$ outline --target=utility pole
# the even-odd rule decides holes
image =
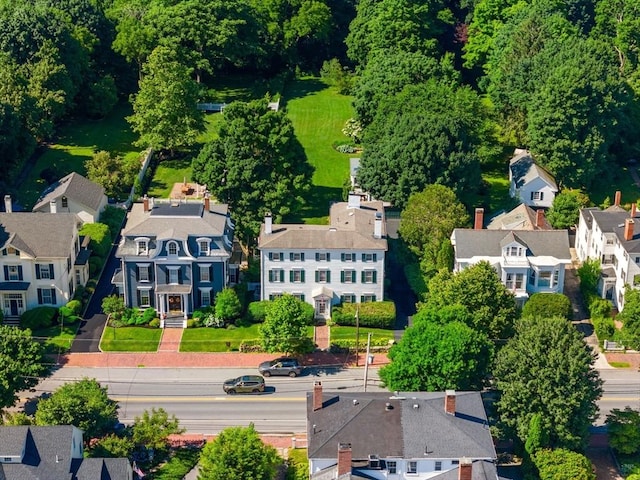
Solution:
[[[368,335],[366,354],[365,362],[364,377],[364,392],[368,391],[367,390],[368,376],[368,370],[370,354],[370,352],[371,332],[369,332]]]
[[[356,326],[356,350],[355,354],[356,358],[356,367],[359,366],[359,305],[357,305],[355,316]]]

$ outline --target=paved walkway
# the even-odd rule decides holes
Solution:
[[[613,456],[609,447],[608,438],[606,433],[591,434],[589,445],[586,451],[586,456],[590,459],[594,466],[597,480],[623,480],[617,469]]]
[[[180,344],[182,336],[184,330],[181,328],[164,328],[162,334],[161,340],[158,349],[158,353],[169,352],[179,352]]]
[[[323,325],[319,325],[315,326],[315,341],[317,348],[323,351],[328,351],[330,347],[330,327],[324,323]]]

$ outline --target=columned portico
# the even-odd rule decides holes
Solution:
[[[312,296],[314,301],[314,318],[319,319],[326,319],[330,318],[331,312],[331,301],[333,297],[333,291],[326,287],[321,287],[316,289],[312,292]]]
[[[156,290],[157,310],[161,318],[180,315],[186,320],[188,316],[191,290],[191,285],[159,285]]]

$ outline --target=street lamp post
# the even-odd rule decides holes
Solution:
[[[359,366],[359,306],[357,306],[356,313],[355,312],[356,330],[356,350],[355,354],[356,358],[356,366]]]

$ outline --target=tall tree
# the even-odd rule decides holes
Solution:
[[[552,450],[548,449],[543,449],[536,452],[533,458],[540,480],[596,480],[596,475],[593,466],[588,458],[583,454],[562,448]]]
[[[148,61],[143,67],[143,75],[138,93],[133,96],[132,102],[134,114],[126,118],[133,129],[140,136],[136,144],[140,146],[171,150],[190,146],[195,143],[198,135],[205,130],[203,113],[195,108],[199,97],[199,87],[191,77],[192,70],[181,63],[177,52],[170,47],[158,46],[150,55]]]
[[[412,194],[401,214],[399,233],[415,254],[425,263],[434,271],[440,268],[449,268],[449,265],[439,265],[438,256],[444,243],[450,246],[450,237],[454,228],[463,227],[469,225],[469,215],[452,190],[442,185],[433,184],[426,187],[422,192]]]
[[[39,401],[35,416],[37,425],[73,425],[84,431],[85,442],[89,442],[93,438],[100,437],[111,431],[118,418],[117,414],[118,404],[113,400],[109,399],[106,387],[102,387],[95,379],[84,378],[75,382],[67,383],[55,390],[49,398]]]
[[[285,294],[280,297],[272,301],[267,307],[264,323],[259,327],[262,345],[265,350],[269,352],[302,353],[309,349],[309,339],[306,334],[307,318],[303,306],[303,302],[289,294]]]
[[[151,411],[145,410],[141,416],[135,416],[134,423],[132,429],[132,439],[135,445],[158,450],[162,450],[167,449],[169,445],[168,438],[170,434],[183,434],[185,430],[179,426],[179,420],[173,415],[169,415],[163,408],[152,408]]]
[[[447,389],[465,390],[480,389],[487,371],[493,346],[487,337],[466,325],[464,321],[454,320],[447,314],[445,318],[439,318],[438,311],[432,310],[428,318],[420,317],[404,333],[399,343],[393,346],[389,352],[391,363],[381,368],[379,374],[388,390],[419,391],[439,391]],[[462,310],[457,310],[457,314],[468,315]]]
[[[389,202],[403,209],[411,194],[422,191],[429,184],[437,183],[445,185],[457,192],[474,192],[480,183],[480,161],[478,150],[485,113],[477,94],[467,87],[459,87],[431,80],[423,84],[407,86],[401,93],[390,97],[382,103],[372,123],[365,131],[363,142],[365,146],[358,175],[362,187],[375,197]]]
[[[565,189],[555,196],[552,205],[547,214],[547,219],[552,226],[557,229],[567,229],[577,225],[579,218],[579,209],[588,206],[590,202],[589,198],[585,194],[578,190]]]
[[[17,399],[17,392],[31,388],[39,383],[39,377],[45,373],[46,369],[43,364],[43,350],[41,344],[32,339],[30,330],[22,330],[0,324],[0,411],[5,408],[13,406]]]
[[[544,428],[549,434],[551,446],[575,449],[585,448],[588,438],[590,425],[596,417],[598,409],[596,402],[602,394],[602,384],[597,371],[593,369],[594,355],[573,325],[562,318],[523,318],[516,325],[516,335],[499,351],[493,372],[500,395],[498,410],[501,422],[518,436],[522,442],[526,441],[532,416],[540,413]]]
[[[624,299],[624,308],[616,317],[618,320],[623,322],[622,333],[625,346],[635,349],[640,347],[640,291],[627,285],[625,290]]]
[[[247,427],[231,427],[222,431],[214,441],[206,444],[200,456],[200,466],[197,480],[270,480],[275,478],[277,466],[282,462],[274,448],[263,443],[253,425],[252,423]]]
[[[205,145],[193,163],[194,179],[207,187],[218,200],[229,204],[236,226],[236,231],[241,242],[248,244],[253,244],[265,214],[271,211],[277,223],[285,216],[296,212],[304,202],[304,194],[309,190],[312,171],[302,147],[296,138],[291,122],[282,111],[276,112],[269,109],[265,100],[246,103],[236,102],[225,108],[223,124],[221,125],[218,138]]]

